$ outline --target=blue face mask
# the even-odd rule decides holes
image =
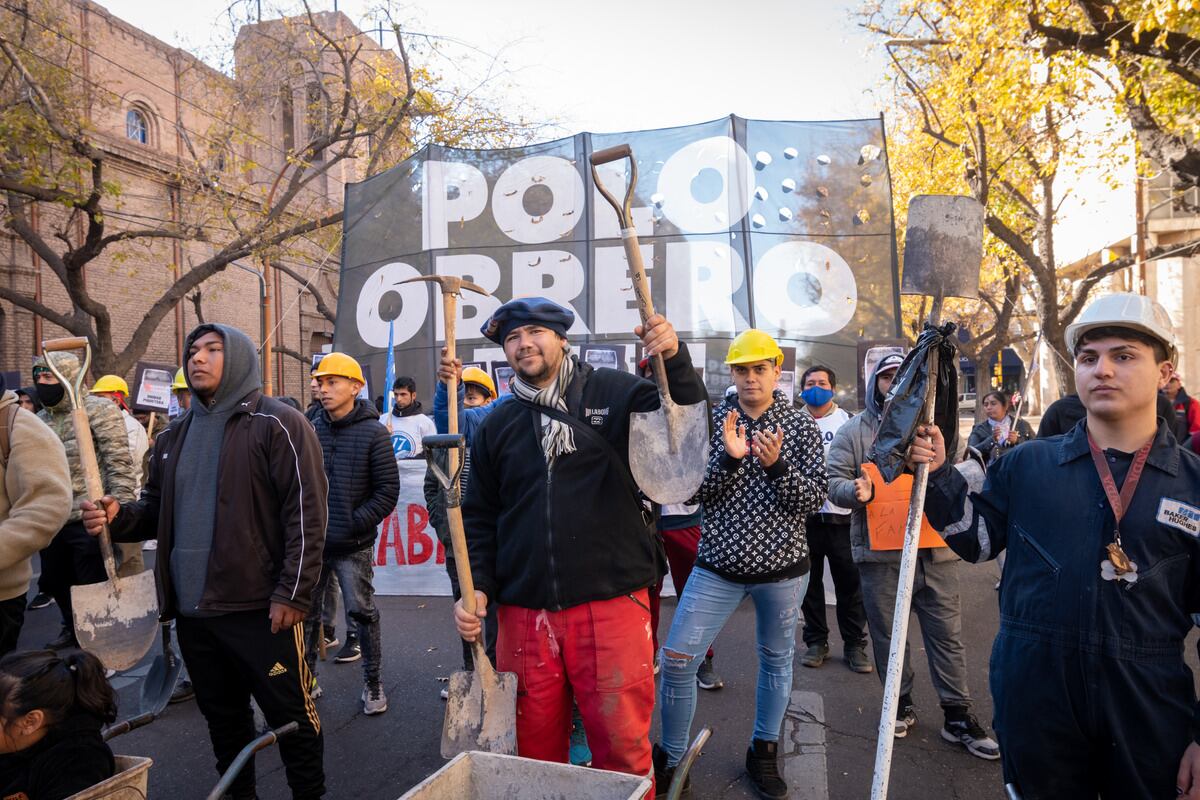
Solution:
[[[834,398],[834,391],[818,386],[812,386],[802,392],[800,396],[806,405],[815,408],[819,408],[824,406]]]

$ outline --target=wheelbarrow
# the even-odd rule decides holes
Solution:
[[[116,773],[110,778],[70,797],[65,800],[145,800],[148,796],[148,772],[153,763],[152,759],[143,757],[115,755]],[[208,800],[219,800],[247,764],[255,753],[272,745],[281,737],[298,730],[298,722],[289,722],[279,728],[265,733],[247,744],[239,753],[214,788],[207,796]],[[148,724],[156,719],[156,714],[148,712],[106,727],[102,733],[103,739],[107,741]]]
[[[651,780],[647,777],[479,751],[467,751],[456,756],[440,769],[403,795],[399,800],[490,800],[495,797],[516,800],[642,800],[650,793]],[[677,800],[692,764],[711,734],[711,729],[707,727],[700,731],[678,766],[668,794],[670,800]]]

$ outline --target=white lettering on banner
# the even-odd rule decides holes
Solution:
[[[620,238],[620,223],[611,206],[600,193],[598,189],[594,189],[592,206],[593,210],[594,240]],[[625,160],[600,165],[596,168],[602,182],[619,200],[623,199],[628,180],[627,164]],[[653,235],[654,230],[654,218],[652,208],[633,205],[631,209],[631,217],[635,228],[642,237]]]
[[[662,213],[678,227],[687,233],[708,233],[724,231],[739,221],[747,213],[754,186],[754,170],[747,155],[737,142],[726,136],[705,138],[687,145],[667,159],[659,175],[657,191],[663,198]],[[721,190],[711,199],[696,198],[692,183],[706,171],[714,171],[721,182]]]
[[[400,284],[404,280],[422,275],[416,268],[402,262],[391,262],[377,269],[365,282],[359,296],[356,309],[356,319],[360,335],[365,343],[374,347],[387,349],[389,339],[389,322],[381,317],[380,304],[390,294],[398,294],[400,305],[399,315],[394,321],[394,344],[399,345],[411,338],[421,329],[428,312],[429,289],[426,283]]]
[[[597,247],[595,251],[595,318],[592,325],[596,334],[628,333],[641,323],[624,248],[620,246],[609,247]],[[653,287],[653,244],[639,244],[646,270],[647,282]]]
[[[383,595],[451,595],[451,588],[445,565],[445,550],[429,521],[423,493],[425,463],[422,459],[400,464],[401,487],[397,505],[377,528],[374,575],[373,583],[376,593]]]
[[[459,277],[477,284],[489,292],[494,292],[500,284],[500,268],[492,258],[481,254],[468,253],[437,256],[435,266],[436,274]],[[458,338],[480,338],[479,328],[500,305],[501,301],[492,296],[485,296],[465,289],[458,297],[456,316],[456,329]],[[445,308],[441,301],[440,288],[433,286],[436,295],[436,336],[439,341],[444,337]]]
[[[561,250],[545,250],[534,253],[514,253],[512,259],[512,297],[543,296],[575,312],[575,320],[568,332],[569,335],[588,334],[588,329],[573,302],[583,292],[585,284],[585,273],[583,265],[573,253]]]
[[[459,224],[479,216],[487,206],[488,190],[486,179],[478,168],[465,163],[430,160],[425,162],[422,183],[422,232],[423,250],[448,248],[448,227],[452,222]]]
[[[571,162],[560,157],[537,156],[523,159],[508,167],[496,182],[493,194],[492,213],[499,228],[505,235],[519,242],[532,244],[556,241],[575,228],[582,214],[584,191],[583,178]],[[550,206],[536,215],[526,209],[526,195],[539,187],[550,194]]]
[[[717,333],[729,333],[751,327],[730,299],[741,287],[744,280],[744,272],[741,257],[727,243],[711,241],[669,242],[666,247],[667,298],[665,315],[679,331],[693,331],[707,328]]]
[[[853,272],[842,257],[825,245],[803,241],[788,241],[771,248],[759,260],[754,271],[753,289],[759,327],[768,330],[775,328],[786,331],[793,337],[823,336],[839,332],[853,318],[857,303],[857,289]]]

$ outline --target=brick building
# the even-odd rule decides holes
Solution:
[[[293,66],[275,66],[278,76],[263,74],[264,42],[296,35],[286,20],[268,20],[240,29],[235,45],[232,77],[124,22],[89,0],[57,0],[60,25],[54,36],[65,54],[65,69],[77,80],[92,141],[103,151],[107,179],[119,185],[119,197],[105,206],[107,233],[129,226],[150,227],[202,222],[212,242],[150,238],[109,247],[84,270],[88,291],[111,312],[115,349],[125,347],[150,307],[190,267],[207,259],[236,232],[217,209],[198,214],[180,177],[202,163],[212,180],[229,186],[221,202],[230,208],[247,208],[282,176],[286,185],[288,151],[306,139],[314,84]],[[269,356],[269,378],[276,394],[290,394],[307,403],[307,360],[332,340],[333,323],[317,310],[313,289],[333,308],[336,304],[340,224],[261,256],[241,258],[200,285],[200,293],[175,304],[158,325],[141,360],[181,364],[183,336],[198,322],[197,305],[205,320],[237,325],[261,346],[264,324],[273,328],[272,345],[288,352]],[[37,299],[59,313],[72,314],[72,306],[60,279],[24,240],[0,226],[0,285]],[[0,370],[21,372],[21,383],[29,382],[31,361],[39,353],[41,340],[66,335],[60,327],[13,303],[0,301]],[[341,207],[344,183],[364,178],[365,157],[339,161],[306,187],[295,207],[306,216],[324,215]],[[29,205],[29,223],[49,236],[63,228],[76,240],[83,238],[84,220],[70,220],[51,203]],[[314,14],[321,28],[391,58],[342,13]],[[260,99],[263,81],[278,81],[237,123],[224,105],[252,96],[238,84],[252,73]],[[218,127],[223,131],[218,147],[208,133]],[[28,59],[46,58],[30,47],[23,54]]]

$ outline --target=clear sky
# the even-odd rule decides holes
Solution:
[[[874,116],[880,112],[874,91],[884,70],[883,53],[850,20],[849,13],[861,0],[616,0],[590,4],[545,0],[416,0],[401,7],[408,29],[450,39],[442,43],[453,60],[436,61],[435,67],[448,73],[464,62],[463,83],[483,75],[494,54],[501,59],[503,76],[495,84],[504,102],[534,120],[557,120],[560,135],[581,131],[615,131],[687,124],[734,113],[747,117],[770,119],[817,119]],[[165,41],[197,52],[228,30],[227,0],[98,0],[113,13]],[[363,0],[338,0],[338,7],[364,29],[375,27],[374,4]],[[332,10],[335,0],[310,0],[313,10]],[[255,7],[254,0],[234,2],[240,15]],[[263,17],[279,6],[272,0],[262,0]]]

